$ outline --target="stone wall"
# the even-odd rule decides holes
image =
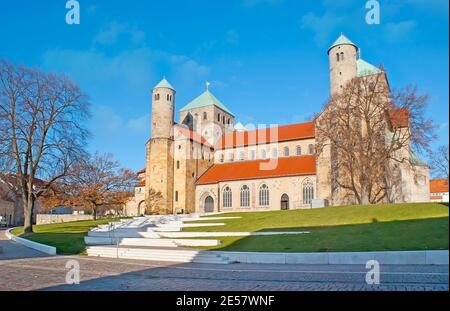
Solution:
[[[217,184],[205,185],[198,185],[196,188],[196,212],[204,212],[205,199],[209,196],[214,200],[214,212],[235,212],[258,211],[281,210],[281,198],[285,193],[289,198],[289,209],[294,209],[311,208],[311,204],[303,204],[303,185],[309,181],[315,186],[316,184],[316,177],[313,175],[299,176],[275,178],[247,180],[226,182],[222,182]],[[250,189],[250,207],[240,207],[240,191],[243,185],[247,185]],[[259,206],[259,189],[263,184],[267,185],[269,189],[269,206]],[[232,208],[223,208],[223,199],[222,192],[226,187],[230,187],[232,194]],[[317,198],[317,188],[314,186],[314,198]]]
[[[82,221],[93,220],[93,216],[91,215],[54,215],[38,214],[36,218],[36,224],[39,225],[46,224],[61,223],[78,221]]]

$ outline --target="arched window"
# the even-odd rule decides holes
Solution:
[[[336,54],[337,60],[338,63],[340,61],[340,57],[339,53]]]
[[[239,155],[239,159],[240,161],[244,161],[245,160],[245,156],[244,152],[240,152]]]
[[[308,151],[310,155],[314,154],[315,153],[315,149],[313,144],[310,144],[308,147]]]
[[[261,150],[261,159],[266,159],[267,154],[266,156],[266,150]]]
[[[250,156],[251,160],[255,160],[256,158],[256,153],[253,149],[250,153]]]
[[[170,96],[171,95],[167,94],[167,101],[170,101]]]
[[[297,156],[301,156],[302,154],[302,150],[301,146],[297,146],[296,149],[296,154]]]
[[[240,195],[240,206],[243,207],[249,207],[250,205],[250,190],[248,186],[246,185],[245,185],[241,188]]]
[[[219,160],[222,164],[224,161],[224,154],[220,154]]]
[[[310,180],[308,178],[303,184],[303,204],[311,204],[313,199],[314,199],[314,186]]]
[[[231,120],[232,119],[228,118],[227,123],[229,126],[231,124]]]
[[[180,161],[177,161],[176,164],[177,169],[180,169]]]
[[[160,99],[160,94],[155,94],[155,99],[156,101]]]
[[[269,206],[269,189],[267,185],[265,184],[264,184],[260,187],[259,192],[259,205],[262,206]]]
[[[218,122],[222,121],[221,120],[221,116],[219,112],[218,117]]]
[[[222,119],[223,124],[225,124],[226,118],[227,117],[223,116]]]
[[[232,192],[230,188],[231,187],[226,187],[223,192],[223,207],[226,208],[232,208]]]
[[[272,151],[272,157],[274,158],[278,158],[278,149],[274,148]]]
[[[234,161],[234,153],[230,153],[229,156],[229,161],[232,162]]]
[[[204,112],[203,115],[203,119],[206,120],[207,120],[207,112]]]
[[[285,147],[284,150],[284,155],[285,157],[289,157],[289,147]]]
[[[342,51],[340,54],[340,61],[343,61],[344,59],[344,54]]]

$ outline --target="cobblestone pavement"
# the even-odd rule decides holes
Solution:
[[[20,244],[10,240],[6,237],[4,229],[0,229],[0,249],[2,249],[2,252],[0,252],[0,260],[11,259],[30,258],[41,257],[45,257],[49,255],[47,255],[38,251],[28,248]],[[1,283],[1,277],[0,280]]]
[[[271,265],[238,264],[226,265],[196,264],[181,264],[72,256],[56,257],[0,260],[0,291],[11,290],[44,290],[79,291],[83,290],[124,291],[128,290],[149,291],[191,291],[249,291],[260,290],[277,291],[302,290],[306,291],[349,290],[366,290],[403,291],[407,290],[418,291],[449,291],[449,266],[381,266],[381,285],[372,286],[365,283],[366,270],[364,266],[354,265]],[[66,266],[67,260],[79,260],[81,271],[81,285],[65,285],[66,274],[69,270]]]

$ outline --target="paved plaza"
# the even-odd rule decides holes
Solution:
[[[0,291],[20,290],[93,291],[124,291],[128,290],[147,291],[275,291],[303,290],[308,291],[343,290],[386,290],[449,291],[449,266],[405,266],[399,265],[381,266],[380,285],[367,285],[365,281],[367,269],[359,265],[304,265],[240,264],[223,265],[190,263],[184,264],[75,256],[49,256],[29,249],[14,242],[5,240],[4,232],[0,230],[0,246],[5,250],[0,256]],[[79,261],[81,281],[79,285],[66,285],[66,276],[70,269],[65,266],[69,260]]]

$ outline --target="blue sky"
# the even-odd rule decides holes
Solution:
[[[381,12],[381,25],[368,25],[365,21],[365,1],[336,0],[310,1],[286,0],[196,0],[189,1],[169,0],[160,1],[144,0],[115,1],[111,0],[79,0],[81,7],[81,25],[69,25],[65,23],[65,0],[2,0],[0,4],[0,39],[0,56],[19,64],[38,67],[46,71],[64,73],[81,86],[90,96],[92,104],[92,119],[89,126],[94,136],[90,144],[91,151],[112,152],[124,166],[137,170],[145,165],[145,144],[150,135],[151,89],[165,75],[177,90],[176,109],[180,108],[204,91],[206,81],[211,81],[211,91],[244,123],[283,124],[307,121],[321,109],[329,93],[327,48],[342,32],[362,49],[362,57],[374,65],[383,65],[387,70],[391,86],[396,89],[412,82],[431,96],[427,115],[437,123],[439,139],[433,145],[448,144],[449,125],[448,0],[380,0]]]

